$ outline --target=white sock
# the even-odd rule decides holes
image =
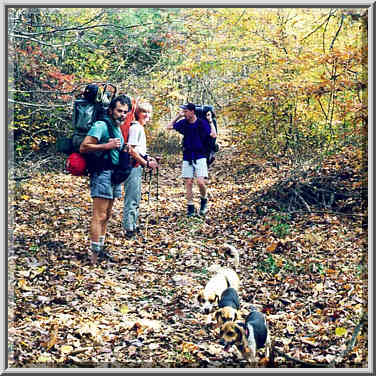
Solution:
[[[102,248],[104,246],[105,236],[105,235],[101,235],[103,236],[99,236],[99,243]]]
[[[194,205],[194,202],[192,201],[188,201],[187,205]]]
[[[91,242],[91,247],[92,251],[96,253],[100,252],[101,248],[101,246],[99,242]]]

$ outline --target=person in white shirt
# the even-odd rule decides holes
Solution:
[[[124,183],[124,189],[125,193],[124,200],[123,217],[122,224],[125,231],[125,235],[127,239],[132,239],[139,230],[138,226],[137,226],[139,214],[139,205],[141,197],[142,167],[152,168],[154,171],[158,166],[157,160],[147,154],[147,145],[144,127],[151,118],[152,112],[152,107],[150,103],[144,102],[140,102],[136,104],[135,117],[136,121],[132,121],[129,131],[128,144],[132,146],[137,153],[142,156],[143,164],[137,162],[130,175]]]

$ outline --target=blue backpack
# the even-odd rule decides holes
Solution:
[[[219,150],[219,146],[217,142],[216,143],[217,138],[209,137],[202,135],[202,139],[205,151],[207,162],[208,168],[215,160],[215,155]],[[218,136],[216,117],[213,106],[209,105],[202,105],[198,106],[196,105],[195,113],[198,119],[203,119],[207,120],[206,113],[211,112],[213,124],[214,124]]]

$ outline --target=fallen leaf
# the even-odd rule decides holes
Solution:
[[[70,354],[72,352],[73,348],[72,346],[68,345],[63,345],[60,350],[61,350],[61,353],[66,354]]]
[[[43,363],[49,362],[52,361],[52,356],[49,354],[41,354],[38,358],[38,362]]]
[[[191,352],[195,350],[197,350],[199,349],[198,346],[190,342],[183,342],[181,346],[182,353],[183,352]]]
[[[345,336],[347,333],[347,329],[342,327],[337,327],[335,330],[335,334],[338,336]]]
[[[24,291],[31,291],[31,287],[30,287],[25,279],[20,279],[18,282],[18,286]]]
[[[279,244],[279,242],[275,242],[273,243],[266,248],[266,251],[270,253],[274,252],[278,246]]]
[[[55,325],[52,330],[52,331],[49,342],[47,344],[46,349],[49,350],[55,345],[57,341],[58,329],[58,325]]]
[[[264,357],[261,359],[260,358],[259,364],[260,366],[265,367],[267,366],[269,362],[268,358]]]
[[[122,306],[121,304],[120,311],[122,314],[127,314],[129,312],[129,308],[128,306],[123,304]]]
[[[132,345],[128,347],[128,355],[130,356],[134,355],[137,351],[137,347],[136,346],[132,346]]]
[[[317,344],[315,338],[311,337],[304,337],[306,338],[302,338],[302,342],[316,347],[319,346],[318,342]]]
[[[289,334],[293,334],[295,333],[295,329],[294,326],[290,325],[289,324],[286,328]]]
[[[315,293],[322,292],[324,288],[324,285],[321,283],[319,283],[314,287],[314,291],[317,292]]]

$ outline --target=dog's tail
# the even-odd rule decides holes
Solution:
[[[224,244],[224,245],[227,249],[225,253],[226,255],[232,258],[233,258],[234,265],[235,267],[239,266],[239,251],[233,246],[227,243]]]

